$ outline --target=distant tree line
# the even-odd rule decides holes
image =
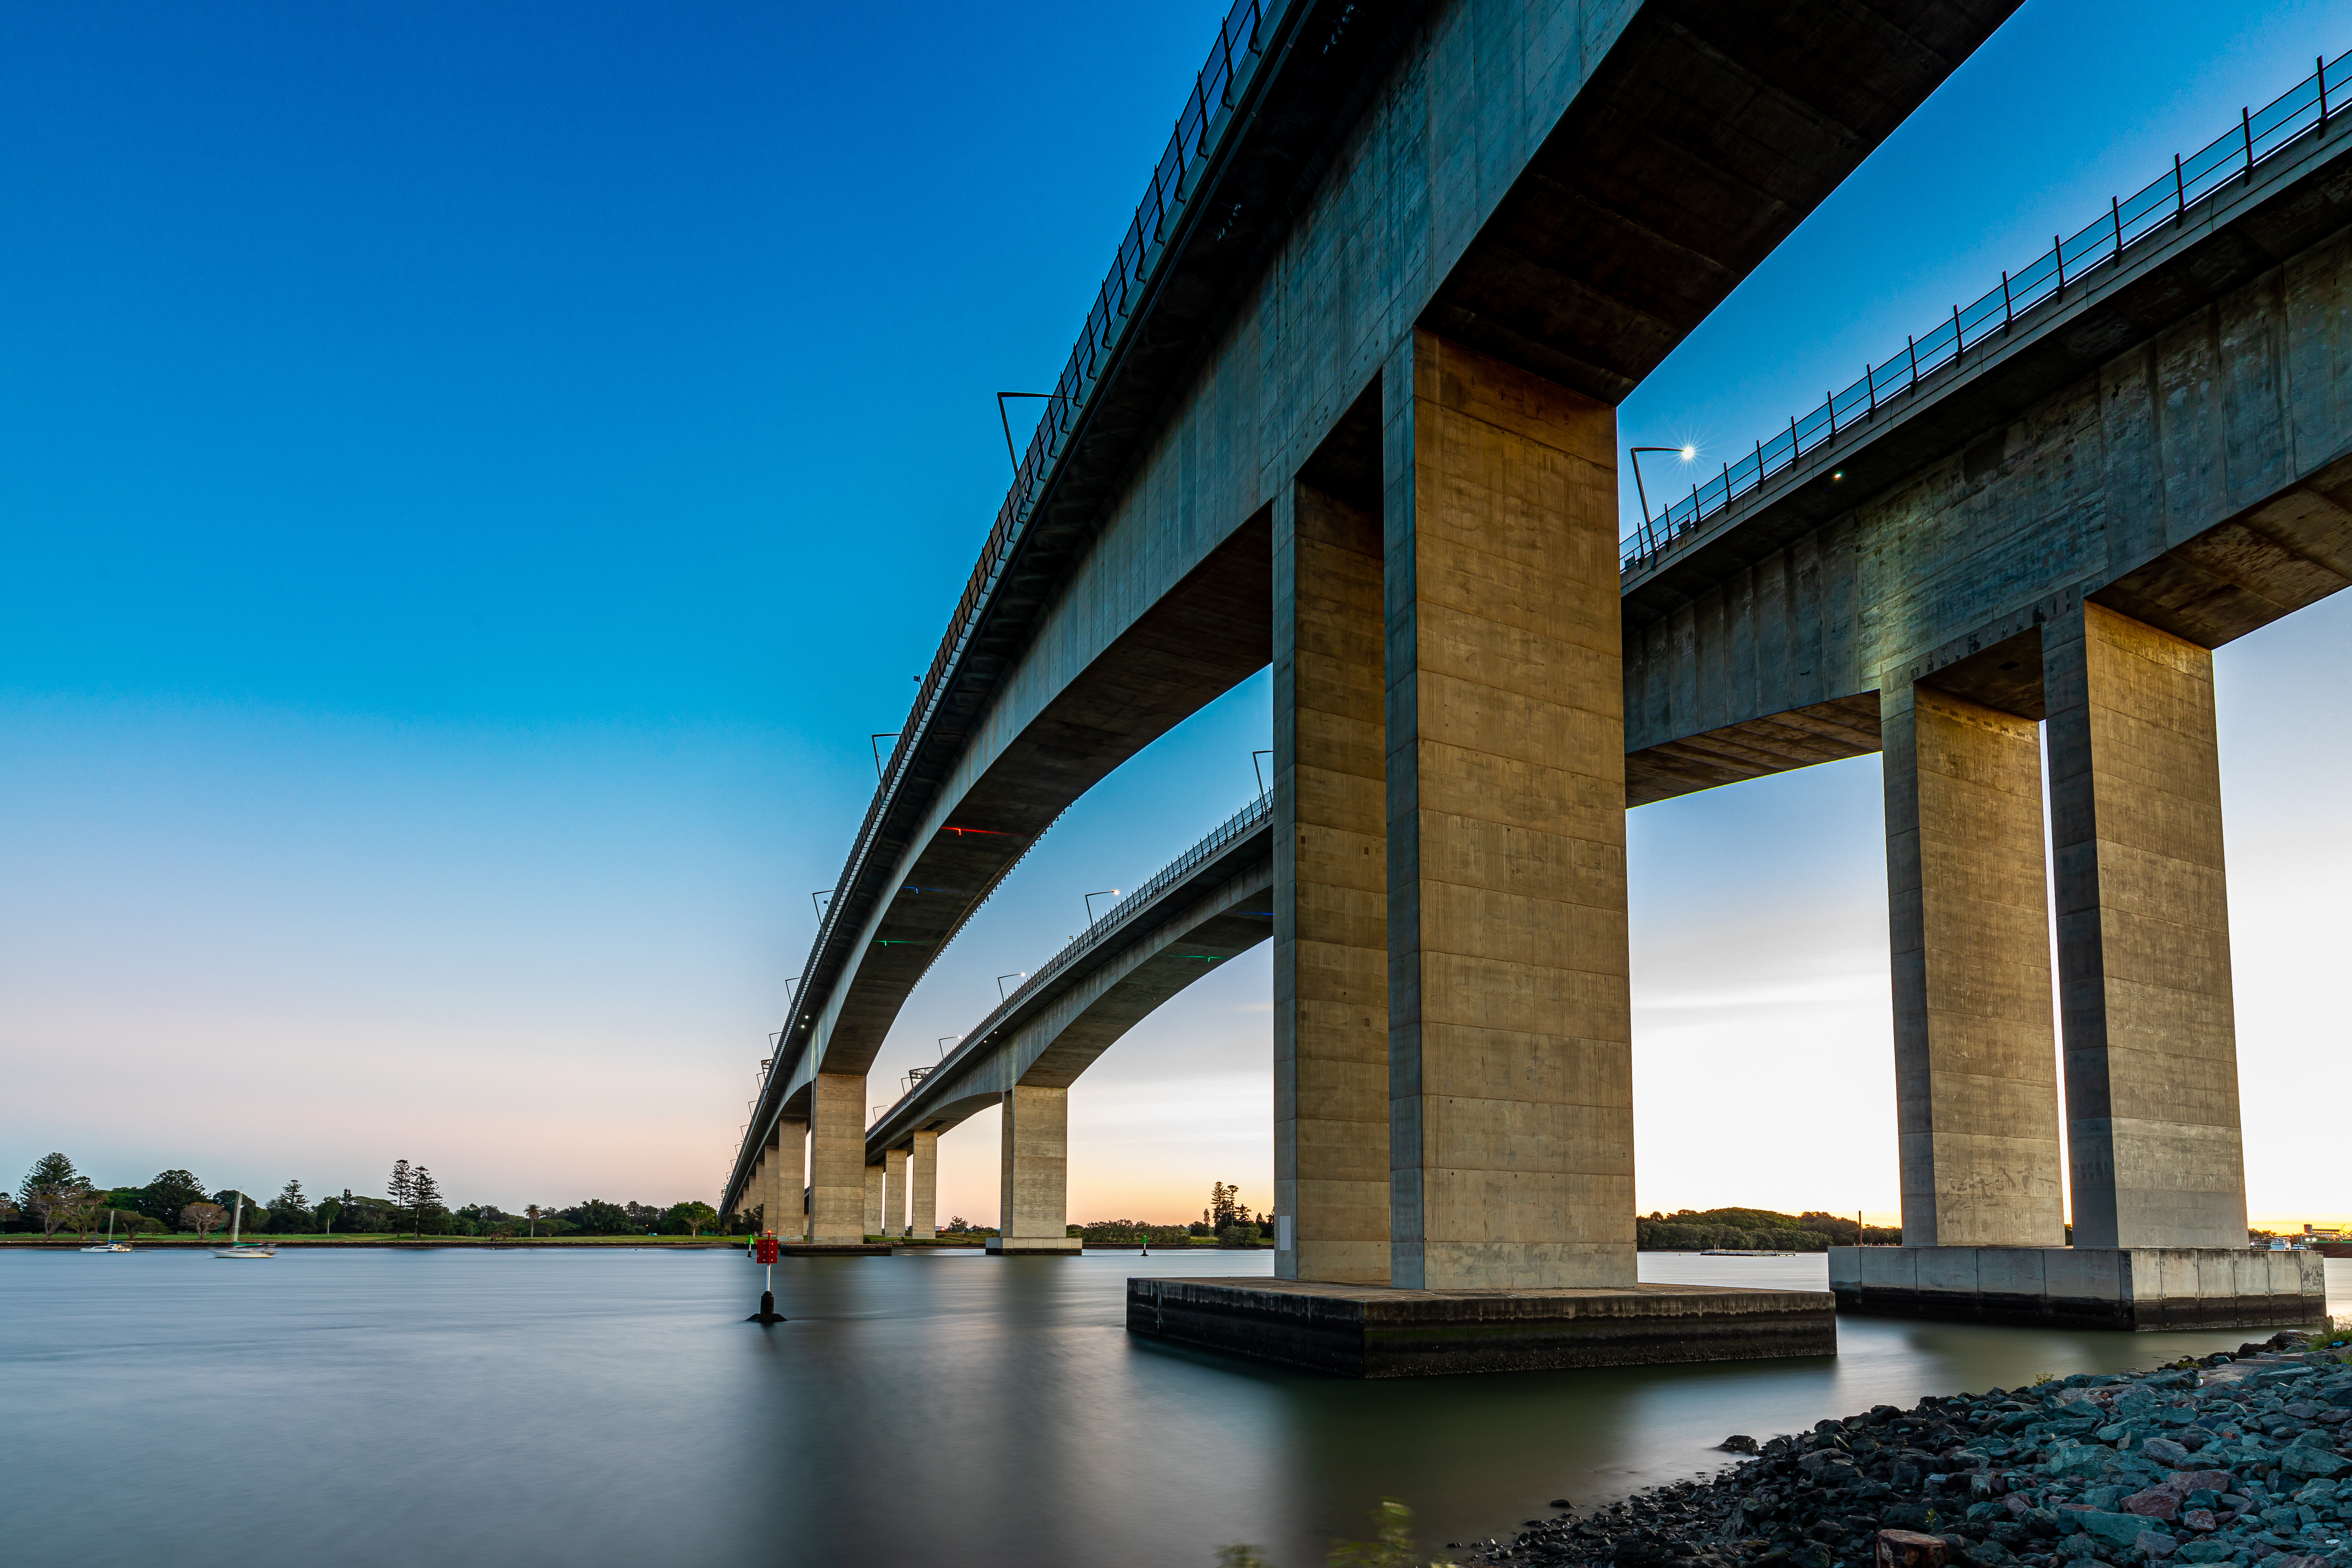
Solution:
[[[1637,1246],[1640,1250],[1704,1250],[1714,1248],[1790,1251],[1822,1251],[1832,1246],[1855,1246],[1858,1232],[1864,1245],[1899,1245],[1902,1232],[1896,1227],[1860,1227],[1856,1219],[1811,1210],[1799,1215],[1745,1208],[1719,1208],[1704,1211],[1680,1210],[1670,1215],[1657,1211],[1636,1220]]]
[[[289,1235],[523,1237],[712,1234],[720,1218],[709,1205],[688,1199],[664,1207],[590,1198],[566,1208],[528,1204],[517,1214],[480,1202],[449,1206],[429,1169],[403,1159],[393,1166],[383,1197],[344,1191],[314,1201],[294,1179],[269,1200],[244,1194],[243,1231],[256,1235]],[[111,1225],[117,1236],[191,1232],[204,1237],[228,1226],[239,1194],[232,1189],[210,1190],[191,1172],[168,1169],[142,1186],[103,1186],[80,1173],[65,1154],[54,1152],[36,1162],[13,1197],[0,1195],[0,1232],[40,1231],[47,1238],[68,1230],[83,1238]]]

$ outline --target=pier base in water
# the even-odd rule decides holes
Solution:
[[[761,1310],[745,1321],[764,1323],[784,1322],[788,1320],[775,1311],[773,1291],[763,1291],[761,1302]]]
[[[1127,1326],[1132,1333],[1359,1378],[1828,1355],[1836,1352],[1835,1301],[1827,1292],[1644,1284],[1629,1289],[1423,1290],[1282,1280],[1133,1278],[1129,1280]]]
[[[1926,1247],[1830,1248],[1830,1282],[1841,1310],[1865,1314],[1993,1323],[2136,1331],[2294,1327],[2327,1321],[2324,1261],[2316,1253],[2237,1248]]]

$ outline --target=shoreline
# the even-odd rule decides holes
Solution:
[[[1669,1483],[1580,1511],[1555,1499],[1556,1515],[1505,1540],[1447,1543],[1467,1564],[1609,1565],[1612,1568],[2152,1568],[2171,1563],[2278,1568],[2352,1568],[2352,1349],[2315,1349],[2352,1338],[2341,1332],[2289,1330],[2237,1349],[2139,1373],[2077,1374],[2018,1389],[1927,1397],[1906,1412],[1888,1405],[1764,1442],[1736,1435],[1721,1449],[1756,1456],[1710,1479]]]

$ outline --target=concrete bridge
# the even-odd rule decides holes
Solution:
[[[1461,0],[1432,5],[1244,2],[1228,21],[975,569],[829,907],[725,1195],[730,1208],[798,1186],[804,1134],[810,1243],[857,1246],[902,1150],[919,1175],[935,1135],[993,1097],[1005,1107],[1006,1248],[1058,1239],[1060,1097],[1082,1066],[1182,981],[1171,952],[1264,939],[1243,906],[1273,910],[1277,1289],[1223,1295],[1138,1283],[1138,1328],[1364,1372],[1442,1369],[1437,1351],[1372,1366],[1366,1346],[1452,1334],[1467,1310],[1515,1365],[1644,1358],[1706,1339],[1711,1353],[1811,1353],[1822,1346],[1810,1307],[1648,1295],[1635,1286],[1622,814],[1630,805],[1832,758],[1885,750],[1906,1247],[1836,1262],[1850,1305],[2088,1321],[2303,1321],[2311,1281],[2255,1276],[2245,1248],[2209,649],[2344,584],[2352,402],[2344,340],[2352,188],[2336,121],[2290,105],[2250,119],[2239,177],[2187,179],[2165,223],[2118,205],[2109,253],[2058,250],[2064,275],[1991,331],[1957,311],[1950,353],[1788,443],[1619,555],[1613,405],[2008,14],[2007,1],[1855,6]],[[1058,812],[1128,756],[1271,660],[1276,770],[1260,868],[1171,889],[1001,1009],[869,1133],[865,1075],[907,991]],[[2063,1250],[2036,724],[2050,723],[2076,1247]]]

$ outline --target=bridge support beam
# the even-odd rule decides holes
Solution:
[[[883,1234],[885,1167],[880,1165],[866,1165],[863,1172],[863,1235],[875,1236]]]
[[[2059,1247],[2065,1241],[2043,842],[2039,728],[2035,721],[1891,677],[1881,692],[1904,1244],[1913,1247]]]
[[[1410,1289],[1633,1287],[1635,1283],[1622,721],[1613,408],[1416,329],[1383,375],[1391,1284]]]
[[[867,1109],[864,1074],[818,1074],[814,1079],[809,1129],[810,1244],[818,1247],[863,1245],[864,1181],[864,1125]]]
[[[1389,1279],[1389,1069],[1382,662],[1382,546],[1380,516],[1300,482],[1277,502],[1275,514],[1274,840],[1275,1272],[1279,1279],[1380,1284]]]
[[[2210,651],[2090,602],[2044,626],[2061,987],[2075,1247],[2243,1248],[2247,1234],[2211,660]]]
[[[1068,1089],[1016,1085],[1002,1096],[1000,1235],[989,1240],[988,1251],[1008,1255],[1081,1251],[1081,1240],[1066,1236],[1066,1137]]]
[[[937,1239],[937,1152],[940,1134],[935,1131],[917,1131],[912,1135],[908,1162],[909,1219],[907,1234],[912,1239]]]
[[[908,1151],[904,1149],[892,1149],[886,1152],[884,1170],[883,1215],[880,1234],[895,1237],[906,1235]]]

